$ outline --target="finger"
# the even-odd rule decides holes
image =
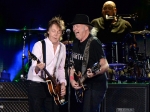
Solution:
[[[61,96],[64,96],[66,93],[65,92],[61,92]]]
[[[77,87],[75,87],[76,90],[79,89],[83,88],[80,86]]]

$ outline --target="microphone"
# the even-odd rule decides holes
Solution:
[[[134,20],[139,17],[137,15],[136,13],[134,14],[130,15],[132,14],[128,15],[130,14],[126,15],[128,14],[124,15],[126,14],[122,15],[120,15],[110,16],[106,14],[105,16],[106,20],[111,20],[115,18],[115,17],[125,19],[134,19]]]
[[[67,36],[70,35],[71,30],[69,29],[66,30]]]
[[[105,16],[106,20],[111,20],[115,18],[115,16],[111,16],[107,15]]]
[[[69,42],[70,34],[71,30],[69,29],[66,30],[68,40]]]

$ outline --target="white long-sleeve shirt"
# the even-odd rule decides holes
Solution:
[[[56,71],[55,74],[56,79],[58,79],[60,83],[64,82],[66,86],[65,70],[64,68],[65,64],[66,54],[66,49],[65,45],[60,42],[60,43],[57,47],[55,54],[54,53],[53,45],[51,41],[47,38],[45,39],[43,40],[45,40],[46,48],[46,67],[47,71],[51,74],[49,75],[53,75],[54,71],[54,68],[56,66]],[[32,60],[32,65],[31,65],[28,73],[28,77],[27,80],[30,80],[38,82],[46,82],[38,76],[42,75],[40,70],[37,75],[35,72],[35,68],[37,63],[37,61]],[[39,41],[35,43],[33,47],[32,52],[40,61],[41,62],[43,62],[43,58],[42,45],[41,41]],[[61,49],[59,54],[60,45],[61,43]],[[57,67],[56,65],[56,61],[57,62]],[[58,63],[57,61],[58,60]]]

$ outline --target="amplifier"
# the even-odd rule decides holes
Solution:
[[[28,95],[27,92],[28,94],[27,89],[27,82],[0,82],[0,99],[28,99]]]
[[[17,100],[19,101],[0,101],[0,112],[29,112],[29,110],[28,101],[21,101]]]
[[[144,83],[134,84],[126,83],[128,84],[110,84],[108,85],[108,89],[106,95],[104,99],[103,105],[102,107],[104,111],[102,112],[149,112],[149,84]]]

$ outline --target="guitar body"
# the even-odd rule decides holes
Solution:
[[[87,78],[87,74],[82,75],[81,72],[78,72],[78,75],[76,72],[74,76],[75,76],[75,80],[80,84],[78,85],[82,86],[82,88],[77,90],[75,90],[75,92],[76,98],[78,102],[82,103],[83,99],[84,91],[87,89],[85,85],[83,84],[84,82]],[[100,70],[100,66],[98,62],[94,64],[91,69],[92,73],[94,73]]]
[[[55,103],[58,105],[62,105],[64,102],[64,100],[62,96],[61,95],[61,84],[54,85],[51,80],[46,80],[49,92],[54,98]]]
[[[75,90],[75,94],[77,102],[78,102],[82,103],[83,99],[84,91],[86,90],[84,85],[83,84],[82,80],[83,81],[84,78],[85,80],[84,76],[82,76],[81,72],[78,72],[78,74],[75,74],[75,80],[80,84],[78,85],[82,86],[82,88],[77,90]]]
[[[84,94],[85,89],[82,87],[81,89],[75,90],[75,94],[77,102],[78,102],[82,103]]]

